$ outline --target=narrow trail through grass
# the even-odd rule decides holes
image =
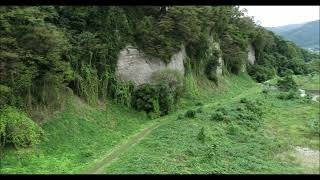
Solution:
[[[162,124],[166,122],[164,121],[159,123],[155,123],[144,129],[138,133],[134,135],[125,142],[126,143],[121,144],[113,149],[112,149],[110,153],[107,154],[103,160],[98,163],[93,167],[85,172],[87,174],[98,174],[104,171],[102,170],[114,161],[113,160],[117,159],[120,155],[128,149],[132,147],[136,144],[138,143],[154,129],[161,125]]]
[[[152,131],[160,126],[170,122],[170,121],[176,119],[173,117],[175,117],[180,113],[185,111],[187,109],[182,109],[170,115],[163,117],[159,118],[159,119],[149,126],[145,128],[131,137],[125,142],[112,149],[104,158],[91,168],[88,169],[83,172],[86,174],[99,174],[104,172],[105,168],[109,166],[113,162],[117,159],[124,153],[131,148],[137,144],[151,133]],[[203,106],[205,108],[212,108],[218,105],[225,104],[235,101],[236,101],[251,94],[259,92],[261,89],[255,86],[238,95],[235,96],[221,102],[220,101],[212,103],[208,103]]]

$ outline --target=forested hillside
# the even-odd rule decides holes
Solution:
[[[266,28],[285,38],[286,39],[291,41],[297,44],[299,47],[315,51],[319,51],[319,42],[320,42],[319,38],[319,34],[320,30],[319,29],[320,25],[320,21],[318,19],[317,21],[313,21],[301,24],[290,25],[277,27],[270,28]]]
[[[295,75],[305,75],[317,70],[319,66],[319,56],[300,48],[294,43],[287,41],[262,27],[257,25],[236,6],[90,6],[74,7],[70,6],[10,7],[1,6],[0,11],[0,147],[13,146],[17,148],[32,146],[41,143],[46,132],[60,126],[51,124],[53,120],[48,122],[52,114],[68,107],[66,102],[70,97],[75,95],[91,107],[101,107],[102,103],[108,112],[109,105],[114,108],[113,104],[117,104],[115,114],[115,119],[126,119],[118,115],[128,113],[133,109],[146,113],[149,118],[153,119],[169,114],[175,110],[175,106],[182,97],[198,96],[197,85],[203,81],[210,84],[205,86],[208,90],[213,86],[225,86],[224,81],[220,81],[216,73],[219,54],[223,60],[223,75],[241,75],[243,66],[251,77],[258,82],[263,82],[278,76],[282,77],[291,73]],[[129,44],[134,45],[150,57],[157,57],[168,64],[171,56],[180,50],[181,44],[186,47],[187,58],[184,63],[185,71],[184,75],[173,71],[156,74],[157,84],[146,84],[142,86],[136,87],[129,82],[120,81],[115,74],[119,52]],[[119,134],[115,135],[116,139],[133,132],[134,127],[140,127],[138,117],[132,121],[132,129],[126,131],[124,122],[119,123]],[[74,118],[66,112],[58,122],[64,122],[71,127],[70,123],[76,123],[81,117]],[[248,45],[253,45],[255,53],[256,64],[251,64],[247,62]],[[98,121],[88,129],[84,128],[88,136],[95,131],[93,127],[105,128]],[[103,120],[100,110],[87,110],[90,117],[96,116]],[[221,50],[212,52],[212,40],[220,44]],[[81,133],[77,131],[68,135],[76,134],[80,137]],[[95,133],[94,138],[98,139],[99,135]],[[63,132],[63,125],[58,134]],[[102,128],[98,132],[105,133]],[[81,114],[81,111],[71,110]],[[67,117],[73,121],[67,122]],[[74,142],[79,142],[75,137]]]

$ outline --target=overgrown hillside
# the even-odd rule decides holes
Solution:
[[[320,22],[318,19],[317,21],[313,21],[301,24],[292,25],[269,28],[266,28],[285,38],[286,39],[291,41],[295,43],[300,47],[311,50],[315,51],[319,51],[320,46],[319,43],[320,42],[319,38],[319,34],[320,30],[319,31]]]
[[[243,73],[243,68],[256,82],[263,82],[276,77],[292,78],[292,75],[303,75],[318,71],[319,55],[310,53],[285,40],[271,32],[257,25],[236,6],[108,6],[74,7],[70,6],[4,7],[0,8],[0,140],[1,156],[3,151],[9,154],[4,162],[5,172],[44,172],[78,172],[100,155],[148,123],[157,121],[160,116],[170,115],[200,97],[205,99],[210,93],[224,87],[236,87],[223,80],[227,76],[235,76]],[[165,63],[169,63],[171,56],[180,50],[181,45],[185,45],[187,57],[184,61],[185,75],[175,71],[165,71],[154,73],[154,82],[135,87],[131,82],[120,81],[116,74],[119,52],[129,44],[136,46],[148,56],[158,58]],[[18,149],[36,147],[41,153],[35,159],[34,154],[17,156],[20,160],[15,159],[15,153],[12,148]],[[248,63],[248,45],[253,45],[256,61],[253,65]],[[219,76],[216,72],[220,56],[223,60],[223,74]],[[218,43],[221,49],[217,51],[212,49],[213,43]],[[38,171],[32,168],[43,165]],[[110,127],[112,132],[104,131]],[[40,163],[45,159],[49,161],[45,163]],[[54,166],[58,169],[46,169]],[[61,168],[56,166],[62,162]],[[249,83],[247,78],[243,83]],[[62,156],[62,152],[69,152]],[[218,98],[227,96],[214,96]]]
[[[1,63],[1,105],[7,104],[31,111],[37,105],[55,108],[61,104],[61,92],[67,87],[90,104],[95,104],[99,100],[103,100],[107,97],[118,99],[122,97],[117,91],[122,84],[115,79],[114,74],[118,53],[128,43],[135,44],[147,54],[159,57],[164,61],[168,61],[170,56],[179,49],[180,45],[184,44],[187,48],[191,69],[200,68],[198,72],[208,66],[207,72],[214,68],[212,61],[217,61],[208,50],[210,36],[220,43],[224,62],[228,71],[237,74],[246,62],[246,46],[252,42],[256,50],[257,60],[257,71],[265,75],[262,80],[268,79],[275,73],[281,74],[287,69],[291,69],[298,74],[305,73],[304,62],[311,60],[312,55],[268,31],[261,27],[257,27],[249,17],[245,17],[238,7],[230,6],[221,6],[215,7],[207,6],[131,7],[74,7],[45,6],[41,7],[1,7],[1,25],[0,29],[1,37],[1,51],[0,55]]]

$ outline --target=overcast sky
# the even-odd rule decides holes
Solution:
[[[296,24],[320,19],[319,16],[320,6],[240,6],[240,8],[246,8],[248,11],[248,16],[253,16],[255,21],[255,22],[260,21],[260,25],[266,27],[272,27],[285,25],[292,24]]]

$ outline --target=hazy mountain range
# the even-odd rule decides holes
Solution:
[[[319,36],[319,32],[320,20],[315,20],[317,21],[313,21],[299,24],[292,24],[283,26],[273,27],[266,27],[266,29],[270,30],[288,40],[292,41],[302,48],[308,49],[312,51],[318,51],[320,50],[319,43],[320,43]]]

